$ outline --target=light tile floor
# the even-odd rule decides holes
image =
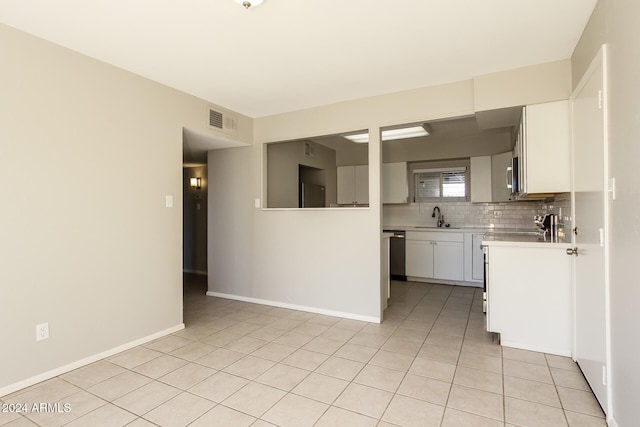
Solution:
[[[205,296],[206,284],[200,276],[186,276],[184,301],[186,329],[1,398],[6,403],[58,402],[71,404],[69,413],[32,413],[25,415],[0,413],[0,425],[17,426],[224,426],[465,426],[586,427],[605,426],[604,415],[575,363],[567,358],[501,347],[484,331],[484,316],[481,311],[481,289],[407,282],[393,282],[390,305],[381,325]]]

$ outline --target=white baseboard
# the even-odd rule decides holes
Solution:
[[[407,276],[406,279],[411,282],[417,282],[435,284],[440,284],[449,285],[470,287],[479,288],[484,288],[484,282],[460,281],[448,280],[442,279],[426,278]]]
[[[609,417],[608,416],[606,421],[608,426],[611,427],[619,427],[618,423],[615,420],[613,416]]]
[[[291,309],[313,313],[344,318],[348,319],[368,322],[373,323],[381,323],[380,317],[368,316],[361,315],[324,309],[319,308],[286,303],[277,301],[267,300],[230,294],[208,291],[205,295],[235,300],[284,308]]]
[[[0,388],[0,397],[4,396],[17,391],[76,369],[106,358],[121,352],[146,343],[178,331],[185,328],[184,322],[175,326],[130,342],[108,350],[82,359],[15,383]]]
[[[528,345],[512,341],[505,340],[501,339],[500,343],[502,346],[515,348],[556,355],[570,357],[572,357],[571,350],[564,349],[541,347],[543,346]]]

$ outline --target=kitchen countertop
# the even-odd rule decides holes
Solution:
[[[422,226],[400,225],[394,226],[384,226],[382,230],[389,231],[440,231],[463,232],[480,232],[485,233],[493,229],[492,228],[472,227],[441,227],[439,228],[435,226]]]
[[[511,228],[477,227],[479,226],[461,226],[445,227],[425,226],[403,225],[391,225],[389,226],[384,226],[382,230],[387,231],[446,231],[455,232],[491,233],[536,233],[539,231],[534,228],[529,229]]]
[[[570,240],[563,237],[552,239],[549,235],[528,233],[486,233],[481,244],[489,246],[533,246],[538,247],[543,246],[556,247],[559,245],[570,245]]]
[[[436,231],[468,233],[484,233],[482,244],[490,246],[533,246],[538,247],[547,246],[556,247],[560,244],[570,245],[570,238],[561,237],[552,240],[549,235],[542,234],[540,230],[535,228],[527,229],[505,228],[481,227],[473,226],[451,227],[442,227],[397,225],[395,226],[385,226],[384,231],[420,231],[425,232]]]

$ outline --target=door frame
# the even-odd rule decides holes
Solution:
[[[609,149],[608,108],[608,92],[607,45],[603,44],[595,56],[578,84],[574,89],[570,98],[572,129],[571,149],[572,165],[571,204],[573,219],[573,226],[575,227],[575,180],[573,127],[573,106],[576,96],[584,88],[596,69],[602,68],[602,92],[601,97],[603,121],[603,173],[604,177],[603,188],[606,189],[605,194],[603,218],[604,234],[604,258],[605,316],[605,333],[606,381],[605,385],[607,400],[605,411],[608,424],[612,419],[612,391],[611,382],[612,378],[611,355],[611,329],[610,306],[610,218],[610,203],[612,192],[609,176]],[[575,258],[574,258],[573,281],[573,313],[574,321],[573,354],[572,359],[576,361],[577,338],[576,293],[577,295]],[[571,232],[572,247],[576,247],[576,239],[575,234]]]

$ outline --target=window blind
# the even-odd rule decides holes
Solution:
[[[440,173],[434,172],[425,172],[421,173],[415,173],[415,195],[416,199],[440,198]]]
[[[432,201],[435,199],[466,200],[466,167],[453,167],[451,168],[414,169],[414,192],[415,202],[421,202]]]
[[[461,198],[466,197],[466,181],[465,172],[442,172],[442,197],[456,197]]]

